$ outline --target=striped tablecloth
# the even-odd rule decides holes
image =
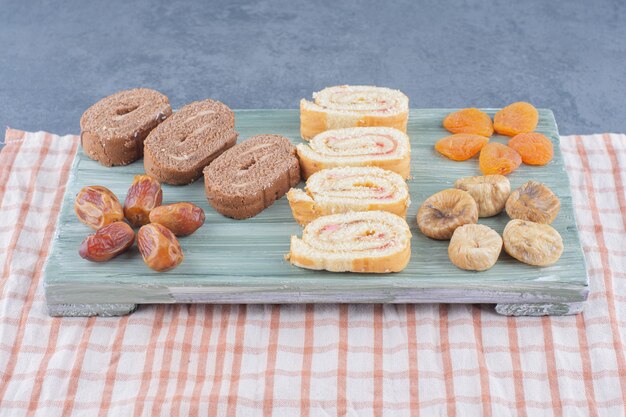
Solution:
[[[345,416],[623,416],[626,393],[626,192],[626,135],[563,136],[561,146],[571,181],[575,207],[590,279],[590,296],[583,315],[546,318],[508,318],[494,314],[491,307],[464,305],[381,305],[221,306],[206,305],[144,306],[130,316],[119,318],[48,318],[40,278],[73,157],[78,145],[78,137],[8,130],[0,159],[0,416],[233,416]]]

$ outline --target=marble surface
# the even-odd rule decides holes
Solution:
[[[516,100],[528,100],[540,107],[553,109],[562,134],[626,131],[624,87],[626,83],[626,3],[621,0],[571,1],[426,0],[385,2],[348,0],[311,2],[303,0],[264,1],[160,2],[115,0],[89,3],[76,0],[62,2],[0,0],[3,11],[0,15],[0,125],[29,130],[46,130],[61,134],[79,132],[78,120],[85,108],[102,97],[119,90],[137,86],[153,87],[167,94],[175,107],[207,96],[221,100],[234,108],[296,108],[300,99],[323,87],[342,83],[373,84],[398,88],[410,95],[411,107],[500,107]]]

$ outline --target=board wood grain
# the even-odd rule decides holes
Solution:
[[[143,173],[142,161],[123,167],[106,168],[88,158],[79,150],[73,165],[51,251],[45,267],[44,286],[51,315],[82,315],[107,314],[107,304],[114,306],[108,314],[129,313],[135,304],[154,303],[316,303],[339,302],[414,303],[432,302],[451,303],[499,303],[504,314],[539,311],[543,314],[565,314],[581,311],[578,307],[587,297],[587,277],[577,232],[568,180],[559,147],[559,136],[553,113],[541,108],[538,130],[553,141],[555,152],[554,160],[545,167],[522,166],[509,176],[513,189],[532,178],[549,186],[561,200],[561,210],[553,225],[563,237],[565,249],[561,259],[554,265],[542,268],[522,264],[503,252],[495,266],[486,272],[470,272],[457,269],[448,259],[446,242],[430,240],[419,232],[415,218],[419,205],[433,193],[451,187],[456,178],[480,174],[477,159],[461,162],[450,161],[434,151],[433,144],[448,133],[441,126],[442,118],[455,109],[411,109],[408,130],[411,141],[411,177],[408,181],[412,203],[406,217],[413,234],[411,261],[405,270],[394,274],[374,275],[304,270],[290,265],[283,257],[289,250],[290,235],[301,234],[302,229],[293,219],[286,198],[282,198],[256,217],[246,220],[234,220],[223,217],[211,208],[205,198],[202,179],[188,186],[163,186],[164,204],[181,201],[191,201],[206,211],[206,224],[194,234],[180,239],[186,260],[175,270],[165,273],[154,272],[144,264],[136,248],[106,263],[90,263],[78,257],[78,245],[92,231],[77,220],[73,211],[73,198],[84,185],[102,185],[108,187],[123,201],[134,174]],[[272,133],[284,135],[295,143],[300,143],[298,110],[235,110],[239,142],[257,134]],[[478,220],[501,233],[509,219],[504,212],[496,217]],[[490,140],[505,143],[509,138],[496,135]],[[515,308],[535,304],[541,308]],[[492,116],[496,109],[485,109]]]

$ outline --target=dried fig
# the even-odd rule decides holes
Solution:
[[[74,208],[76,215],[81,222],[96,230],[102,227],[117,221],[123,220],[124,216],[121,204],[113,192],[106,188],[101,186],[86,186],[80,190],[75,199]]]
[[[545,185],[534,181],[529,181],[524,184],[512,192],[506,203],[506,213],[513,219],[519,219],[548,224],[552,223],[556,217],[560,209],[560,202],[557,196]]]
[[[140,227],[138,234],[138,248],[147,266],[156,271],[163,272],[177,267],[183,260],[184,256],[178,240],[172,232],[163,225],[156,223],[151,223]]]
[[[419,209],[417,215],[417,222],[419,227],[423,234],[431,238],[439,240],[446,240],[450,239],[455,229],[462,225],[470,223],[476,223],[478,218],[478,211],[476,203],[469,193],[458,189],[448,189],[437,193],[426,199]]]
[[[518,260],[527,264],[538,266],[546,266],[555,263],[560,257],[564,249],[562,239],[559,233],[552,227],[546,224],[542,224],[518,219],[514,219],[509,222],[505,228],[503,234],[504,249],[509,255]]]
[[[79,255],[83,258],[95,262],[101,262],[106,261],[124,252],[130,248],[134,242],[135,238],[135,234],[132,228],[126,223],[122,221],[118,221],[102,227],[93,234],[84,239],[79,248]]]
[[[191,234],[201,227],[205,219],[205,214],[201,208],[189,202],[181,202],[173,204],[159,206],[152,209],[149,215],[149,219],[151,223],[157,223],[166,227],[177,236],[186,236]]]
[[[136,228],[149,223],[149,215],[151,210],[161,204],[162,200],[162,191],[160,183],[155,179],[147,175],[137,175],[128,191],[124,206],[124,214],[128,221]]]
[[[457,228],[452,235],[448,249],[448,254],[452,263],[463,270],[482,271],[489,269],[496,263],[502,248],[503,243],[502,239],[498,233],[487,226],[478,224],[467,224]]]
[[[479,217],[490,217],[499,214],[504,208],[511,191],[509,179],[502,175],[494,174],[495,175],[477,176],[462,178],[455,181],[454,187],[466,191],[473,197],[477,204]]]

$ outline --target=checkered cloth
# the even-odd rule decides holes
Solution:
[[[495,314],[490,307],[463,305],[318,305],[253,306],[201,305],[141,306],[135,314],[119,318],[48,318],[40,278],[78,141],[76,136],[59,137],[48,133],[29,133],[8,129],[0,161],[0,416],[261,416],[345,416],[623,416],[626,396],[626,194],[626,135],[563,136],[561,146],[572,185],[573,198],[590,279],[590,296],[583,315],[542,318],[509,318]]]

